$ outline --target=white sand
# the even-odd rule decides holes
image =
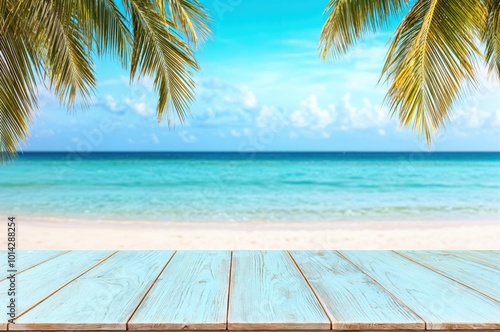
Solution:
[[[39,218],[26,218],[18,217],[18,249],[25,249],[252,249],[496,249],[500,249],[500,221],[433,221],[411,222],[407,221],[365,222],[298,223],[289,224],[260,222],[250,223],[217,223],[124,222],[85,220],[59,220]],[[6,237],[2,236],[0,240],[1,248],[5,248]]]

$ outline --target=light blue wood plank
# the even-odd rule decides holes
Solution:
[[[321,302],[332,322],[332,329],[343,330],[392,330],[425,329],[425,323],[401,303],[377,284],[369,277],[351,263],[347,261],[337,253],[332,251],[292,251],[291,254]]]
[[[225,330],[226,328],[230,267],[231,255],[229,251],[177,251],[169,263],[141,304],[128,324],[128,330]]]
[[[15,266],[18,274],[34,266],[61,255],[66,253],[69,251],[47,250],[20,250],[16,251]],[[6,250],[3,250],[1,253],[2,260],[0,262],[0,269],[1,273],[0,281],[7,279],[8,274],[7,270],[11,269],[8,265],[8,255]]]
[[[397,251],[398,253],[448,277],[456,281],[466,285],[500,302],[500,271],[486,266],[448,253],[443,251]]]
[[[15,325],[10,325],[8,329],[17,330],[33,329],[38,330],[125,330],[127,322],[173,254],[173,251],[120,251],[109,258],[99,265],[57,292],[39,305],[20,317]]]
[[[267,330],[330,329],[330,321],[304,278],[286,251],[236,251],[233,252],[228,321],[228,330]]]
[[[341,253],[390,292],[402,301],[413,311],[425,320],[427,329],[500,329],[500,305],[495,301],[490,299],[471,289],[433,271],[409,260],[393,252],[383,251],[342,251]]]
[[[17,308],[16,312],[18,316],[22,314],[49,296],[84,272],[97,264],[112,253],[111,251],[89,251],[83,252],[73,251],[48,260],[17,275],[16,280],[16,300]],[[1,298],[1,303],[6,303],[10,298],[7,293],[7,289],[9,288],[10,280],[5,280],[0,282]],[[8,324],[5,314],[1,323],[4,327]]]
[[[491,267],[495,269],[500,270],[500,251],[467,251],[446,251],[449,253],[475,262],[481,264]]]

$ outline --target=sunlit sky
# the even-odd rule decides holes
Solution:
[[[149,79],[131,87],[128,83],[128,73],[116,63],[96,60],[99,85],[92,105],[89,109],[68,114],[48,92],[40,90],[41,109],[34,122],[30,138],[22,147],[23,151],[275,151],[283,150],[316,151],[363,151],[426,150],[425,141],[400,127],[381,104],[387,86],[377,83],[393,26],[361,42],[344,60],[333,62],[321,62],[318,57],[317,46],[320,30],[324,20],[323,11],[327,1],[241,0],[212,0],[202,2],[210,11],[214,21],[212,25],[213,35],[197,52],[202,71],[197,74],[197,100],[192,106],[192,112],[187,121],[170,127],[163,123],[158,124],[155,117],[156,98]],[[497,83],[486,82],[477,97],[455,107],[453,116],[436,138],[431,150],[439,151],[452,150],[500,150],[500,89]]]

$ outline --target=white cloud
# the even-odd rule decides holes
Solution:
[[[148,101],[147,101],[145,96],[144,95],[138,99],[134,99],[128,98],[125,99],[125,104],[133,111],[139,115],[144,116],[149,116],[154,114],[155,110],[150,106]]]
[[[341,100],[339,110],[341,119],[340,121],[343,130],[356,129],[362,129],[386,126],[390,120],[387,110],[379,106],[373,106],[368,98],[363,98],[362,101],[363,107],[355,107],[351,102],[351,94],[346,94]]]
[[[245,108],[249,109],[253,108],[257,106],[257,100],[254,94],[247,86],[244,85],[240,87],[241,96],[241,100]]]
[[[264,105],[261,108],[259,113],[255,119],[256,126],[260,128],[279,128],[284,126],[288,126],[290,124],[290,120],[283,113],[283,112],[272,106]]]
[[[252,90],[247,85],[238,85],[225,83],[215,79],[215,80],[205,81],[199,82],[199,88],[197,92],[198,96],[198,101],[195,107],[196,109],[194,116],[198,123],[205,126],[214,126],[242,124],[251,122],[253,117],[253,113],[258,107],[258,101]]]
[[[312,129],[323,129],[330,125],[334,121],[335,115],[335,105],[330,105],[324,109],[320,108],[318,105],[317,96],[312,95],[300,103],[303,109],[305,109],[312,117]]]
[[[118,101],[116,101],[112,95],[106,95],[104,99],[105,104],[109,109],[113,111],[117,111],[119,109],[118,105]]]
[[[305,127],[309,125],[310,121],[310,119],[306,119],[304,116],[303,112],[299,110],[297,110],[291,114],[290,119],[292,125],[298,127]]]
[[[496,127],[500,127],[500,110],[496,110],[494,113],[494,117],[492,123],[492,125]]]
[[[191,134],[190,134],[186,131],[181,131],[179,134],[179,135],[184,142],[189,143],[193,143],[197,141],[197,137]]]
[[[299,103],[299,107],[287,115],[283,120],[283,115],[274,107],[264,105],[256,118],[256,126],[261,127],[270,126],[274,119],[279,119],[282,126],[286,126],[300,128],[302,132],[319,133],[322,137],[326,138],[330,137],[332,131],[341,130],[362,130],[370,128],[379,128],[379,135],[386,135],[385,127],[389,124],[390,119],[386,110],[378,106],[373,106],[369,99],[365,98],[361,100],[362,106],[360,107],[354,105],[351,101],[351,95],[347,94],[338,101],[337,105],[333,104],[322,106],[316,95],[310,95]]]
[[[495,112],[487,111],[481,108],[473,107],[468,109],[458,109],[452,113],[452,121],[456,126],[464,128],[477,128],[481,127],[486,124],[491,123],[495,123],[496,117]]]

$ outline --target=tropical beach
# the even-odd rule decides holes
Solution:
[[[43,2],[0,0],[0,216],[17,219],[20,248],[26,249],[476,249],[498,249],[500,226],[500,99],[499,86],[498,7],[481,2],[374,1],[367,5],[354,1],[326,1],[322,2],[153,0]]]
[[[0,0],[0,218],[4,226],[0,239],[0,301],[3,307],[0,332],[190,331],[307,332],[500,332],[500,0],[209,0]]]
[[[291,248],[302,249],[495,249],[500,231],[500,179],[499,175],[500,153],[264,153],[252,155],[231,153],[95,153],[75,162],[62,153],[29,153],[22,155],[13,163],[4,167],[0,195],[0,210],[11,210],[17,217],[20,230],[19,241],[25,249],[287,249]]]

